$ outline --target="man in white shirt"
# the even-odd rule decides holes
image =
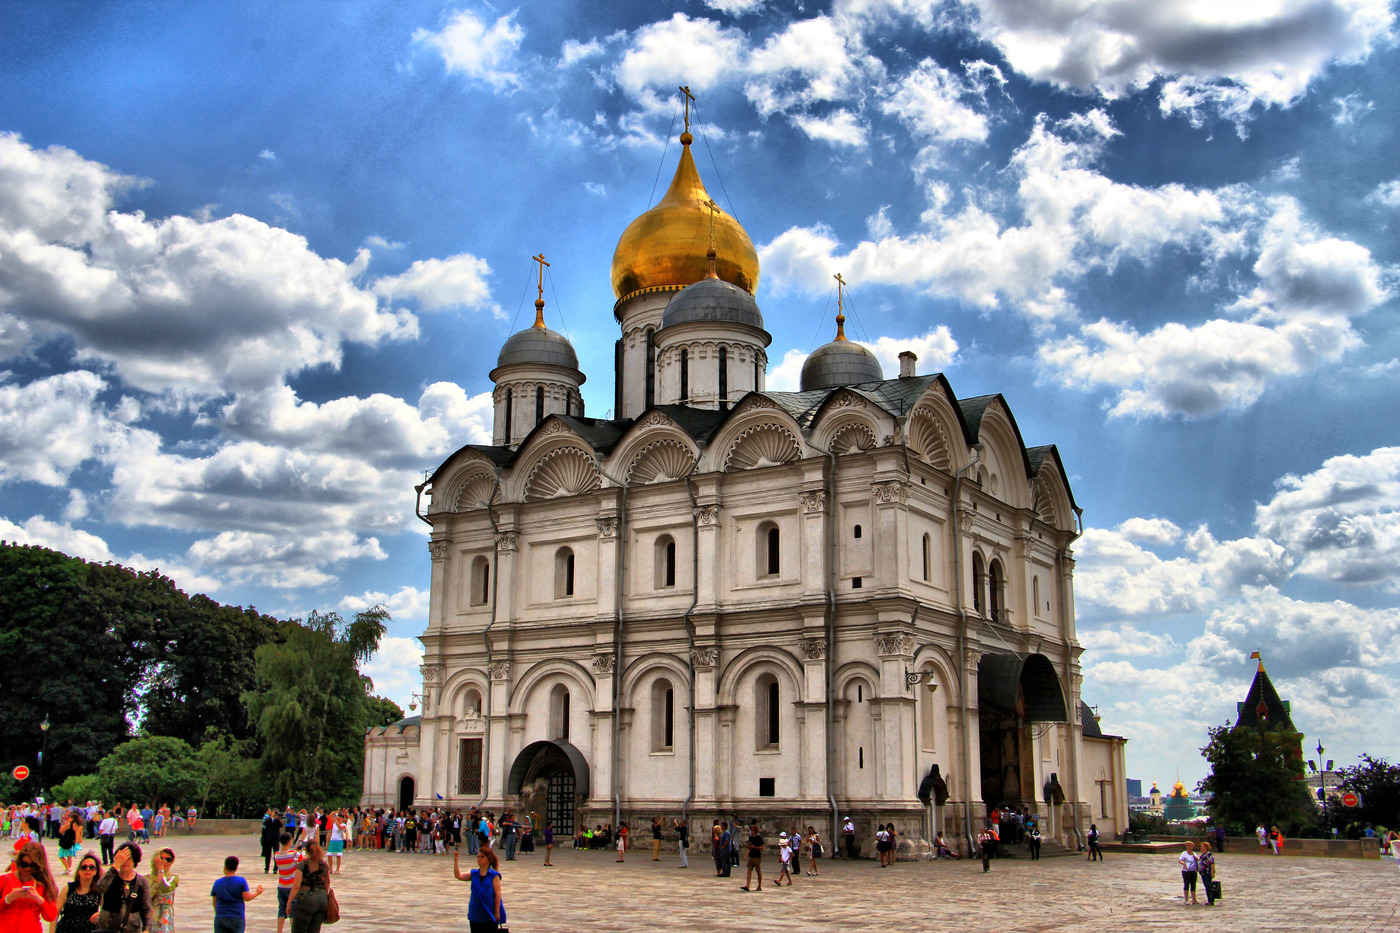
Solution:
[[[115,810],[105,816],[98,826],[98,832],[103,866],[110,864],[114,849],[114,839],[119,827],[115,814]]]
[[[845,858],[852,859],[856,857],[855,842],[855,827],[852,819],[848,816],[845,820],[843,826],[844,844],[843,849]]]

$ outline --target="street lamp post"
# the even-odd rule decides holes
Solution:
[[[42,736],[42,740],[41,749],[38,758],[38,773],[39,797],[42,799],[44,788],[44,759],[46,754],[48,734],[50,727],[50,723],[46,713],[44,718],[40,725]]]
[[[1319,782],[1318,797],[1322,810],[1324,833],[1329,829],[1328,823],[1330,822],[1325,791],[1326,774],[1333,768],[1333,762],[1324,759],[1325,750],[1319,739],[1316,749],[1318,756],[1315,762],[1309,759],[1308,766],[1319,774]]]

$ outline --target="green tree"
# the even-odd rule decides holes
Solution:
[[[0,682],[0,764],[29,764],[32,776],[25,783],[24,796],[35,796],[39,791],[38,757],[45,737],[39,726],[47,717],[51,723],[42,777],[45,784],[57,783],[70,774],[93,773],[104,756],[129,737],[138,686],[151,655],[151,614],[146,610],[147,592],[159,575],[139,574],[119,566],[90,564],[43,548],[0,543],[0,655],[5,661],[7,675]]]
[[[151,666],[142,699],[142,727],[146,733],[184,737],[205,735],[208,728],[238,740],[252,738],[256,731],[248,720],[242,697],[255,683],[255,649],[271,640],[278,630],[279,621],[250,609],[222,605],[202,595],[188,597],[174,589],[165,597],[166,613],[160,626],[157,655]]]
[[[1361,795],[1361,805],[1356,808],[1336,808],[1331,814],[1359,825],[1362,830],[1366,824],[1400,830],[1400,764],[1391,764],[1384,758],[1374,758],[1368,754],[1361,756],[1359,764],[1341,769],[1343,789]]]
[[[89,774],[85,775],[72,775],[50,789],[49,800],[61,804],[71,801],[76,805],[84,804],[91,800],[98,800],[110,796],[99,774]]]
[[[237,739],[210,726],[196,754],[204,767],[207,779],[199,806],[200,811],[208,815],[225,814],[237,817],[251,817],[263,811],[269,800],[268,789],[257,758],[253,753],[254,742],[249,739]]]
[[[1250,832],[1257,824],[1278,825],[1290,836],[1301,826],[1313,826],[1319,818],[1304,782],[1299,779],[1296,733],[1279,730],[1234,728],[1227,724],[1209,730],[1210,742],[1200,750],[1210,766],[1210,773],[1198,786],[1198,791],[1211,797],[1208,807],[1211,818],[1233,833]]]
[[[387,726],[400,721],[405,718],[404,711],[393,701],[384,697],[375,695],[367,698],[367,704],[366,727]]]
[[[359,674],[358,665],[373,654],[391,616],[382,605],[359,613],[347,624],[337,613],[313,613],[303,622],[287,623],[281,642],[261,645],[255,653],[257,689],[244,695],[250,717],[264,745],[260,764],[278,800],[335,804],[359,798],[363,765],[363,736],[368,720],[368,679]]]
[[[156,805],[201,799],[207,777],[204,762],[198,758],[193,748],[182,739],[166,736],[143,736],[124,743],[103,759],[99,766],[98,774],[105,790],[119,800]]]

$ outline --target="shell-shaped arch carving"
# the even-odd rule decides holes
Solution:
[[[593,459],[581,448],[566,446],[549,451],[532,469],[525,483],[525,501],[537,501],[576,495],[594,490],[601,486],[601,479]]]
[[[914,411],[909,423],[908,433],[910,446],[926,461],[934,467],[951,472],[951,451],[947,435],[937,414],[930,407],[922,406]]]
[[[852,422],[837,429],[833,435],[830,444],[830,450],[838,455],[861,452],[873,449],[877,446],[877,440],[873,431],[865,424],[861,422]]]
[[[724,461],[724,470],[741,470],[758,468],[791,462],[801,457],[801,448],[796,438],[779,423],[763,422],[746,429],[735,438]]]
[[[486,507],[490,502],[496,487],[495,477],[487,473],[476,473],[466,478],[457,489],[456,495],[450,506],[453,511],[460,512]]]
[[[690,472],[696,459],[689,449],[681,441],[671,438],[650,442],[640,450],[632,460],[627,473],[628,485],[644,485],[666,482],[678,479]]]

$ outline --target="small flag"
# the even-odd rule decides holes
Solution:
[[[1250,655],[1250,660],[1256,660],[1260,659],[1260,652],[1256,651]]]
[[[434,797],[438,800],[444,800],[445,798],[440,793],[436,793]]]

